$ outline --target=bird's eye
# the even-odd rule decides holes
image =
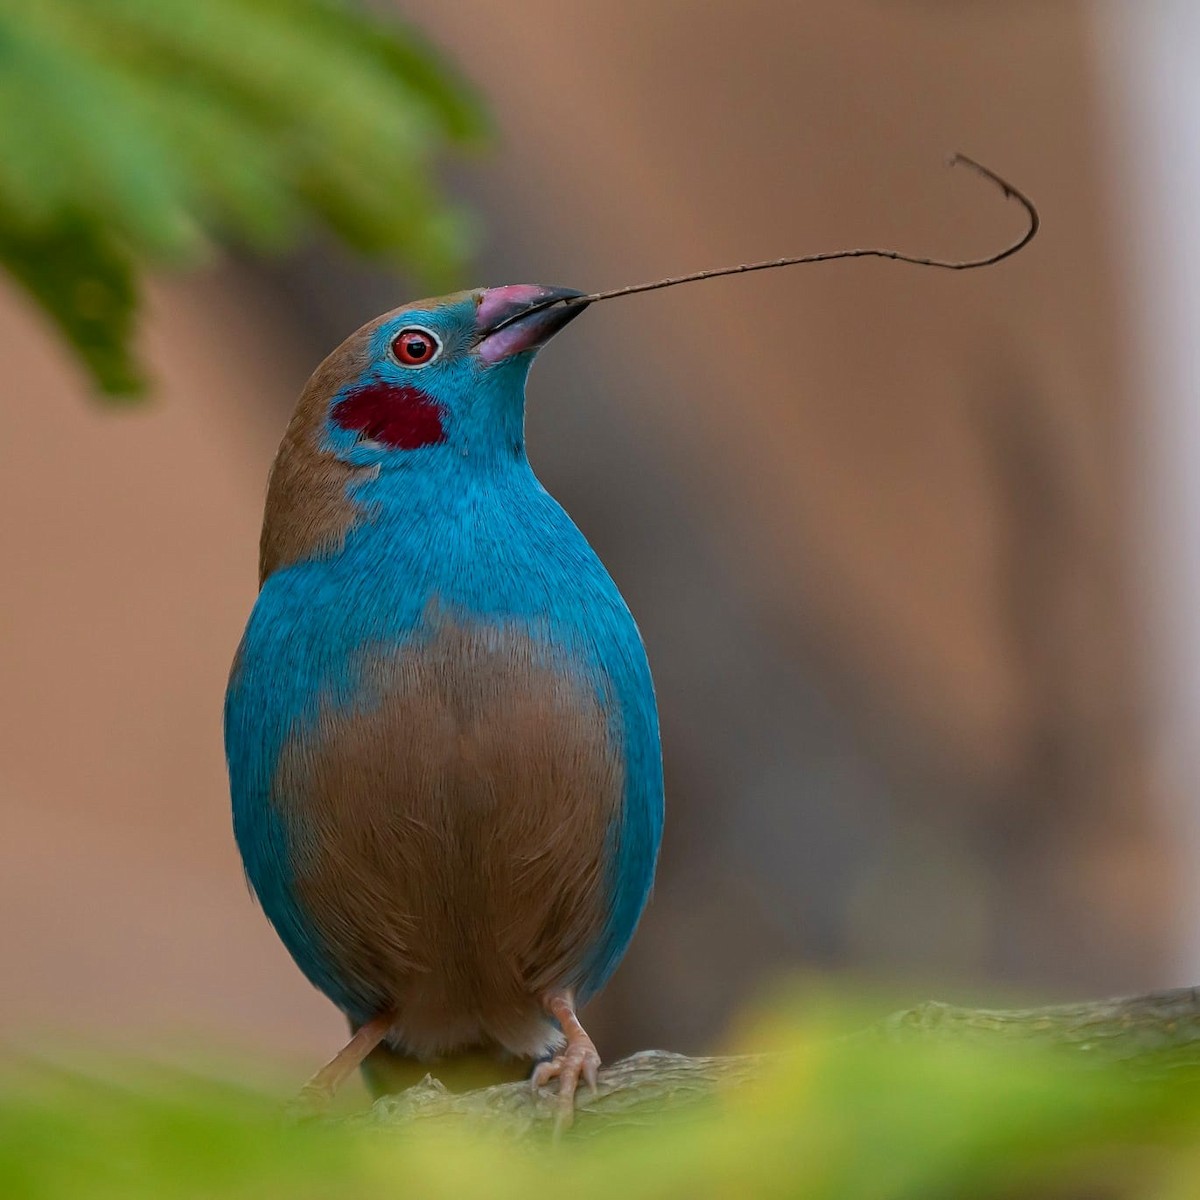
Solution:
[[[425,366],[434,360],[442,348],[437,338],[427,330],[414,327],[401,330],[392,343],[392,350],[395,357],[402,365],[413,367]]]

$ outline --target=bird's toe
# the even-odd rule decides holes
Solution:
[[[531,1083],[535,1090],[542,1088],[553,1080],[558,1079],[557,1108],[555,1120],[556,1133],[569,1128],[574,1120],[575,1098],[581,1077],[592,1092],[596,1093],[601,1059],[594,1046],[588,1042],[583,1044],[572,1044],[552,1059],[538,1064],[531,1075]]]

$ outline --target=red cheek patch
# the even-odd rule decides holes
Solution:
[[[413,386],[372,383],[349,391],[332,409],[332,420],[343,429],[357,431],[367,438],[396,449],[413,449],[445,442],[445,437],[440,408],[432,398]]]

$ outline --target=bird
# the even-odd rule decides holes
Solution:
[[[259,591],[229,673],[224,722],[234,833],[252,893],[301,972],[347,1017],[352,1036],[301,1093],[319,1106],[355,1071],[380,1058],[434,1064],[477,1053],[517,1065],[537,1089],[557,1081],[555,1106],[569,1124],[581,1081],[595,1089],[601,1058],[580,1020],[579,1010],[603,988],[627,949],[651,891],[663,828],[663,774],[657,703],[643,640],[621,593],[586,538],[536,477],[526,452],[524,392],[538,350],[588,306],[582,292],[567,288],[507,284],[409,303],[362,326],[320,363],[303,390],[270,471],[259,552]]]

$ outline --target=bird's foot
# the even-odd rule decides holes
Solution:
[[[335,1057],[310,1078],[287,1108],[287,1115],[295,1120],[324,1116],[331,1107],[337,1089],[362,1063],[387,1035],[393,1022],[393,1015],[384,1012],[358,1027],[349,1041]]]
[[[309,1080],[285,1107],[285,1118],[294,1121],[304,1121],[316,1119],[327,1116],[334,1102],[334,1088],[314,1080]]]
[[[557,1108],[555,1123],[556,1136],[573,1124],[575,1097],[581,1077],[594,1094],[597,1089],[598,1075],[601,1059],[595,1045],[578,1020],[570,996],[554,995],[547,999],[546,1008],[558,1021],[567,1039],[566,1047],[551,1059],[538,1064],[532,1073],[531,1084],[535,1090],[547,1085],[551,1080],[558,1079]]]

